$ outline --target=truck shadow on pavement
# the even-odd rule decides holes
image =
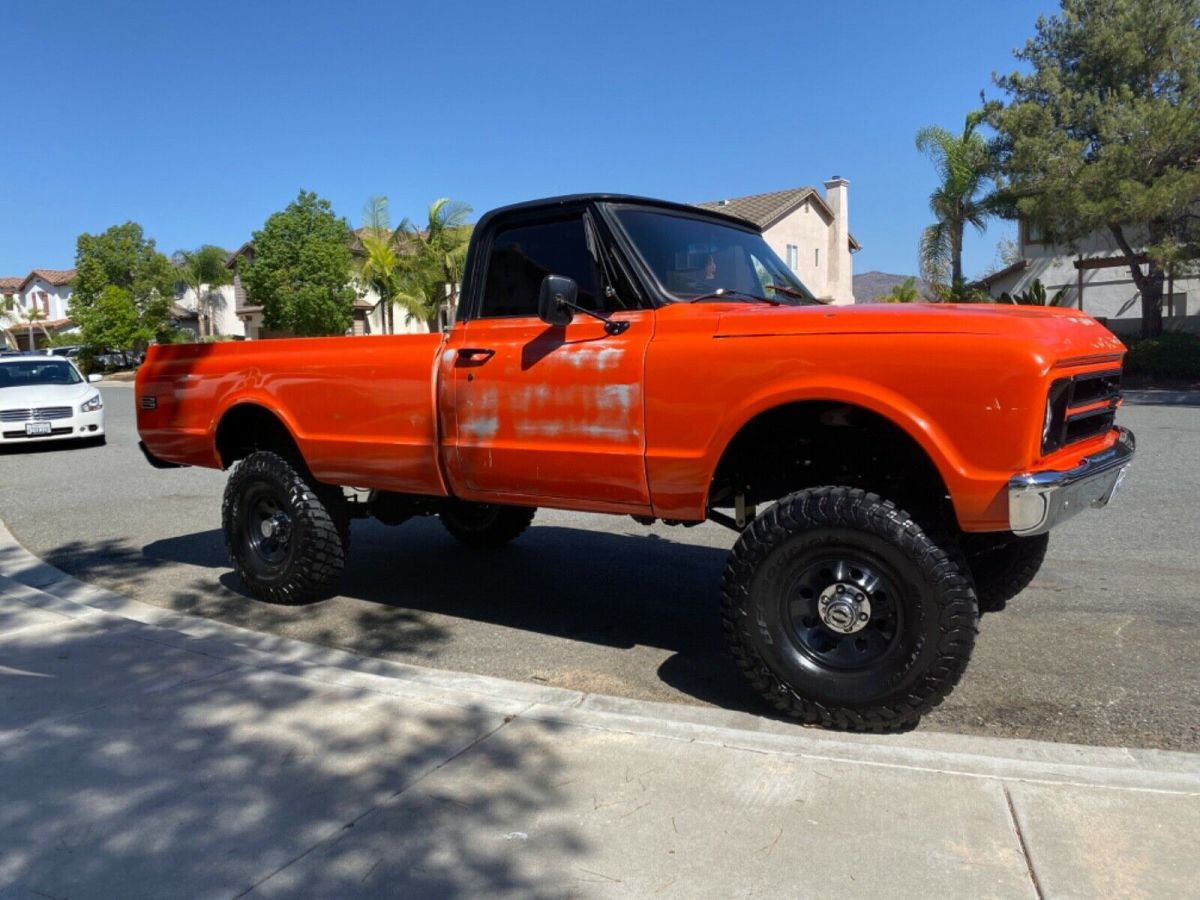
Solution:
[[[581,886],[579,873],[563,871],[553,888],[530,854],[522,854],[511,836],[530,831],[537,815],[552,815],[535,833],[540,847],[563,861],[587,855],[588,847],[564,810],[572,804],[559,785],[566,777],[552,722],[524,721],[520,739],[507,735],[510,716],[477,707],[431,703],[357,686],[336,686],[274,670],[248,668],[181,645],[165,646],[152,629],[72,624],[9,634],[0,640],[6,673],[23,687],[0,706],[0,771],[4,772],[4,801],[0,806],[0,882],[20,896],[239,896],[256,888],[290,896],[471,896],[490,891],[526,897],[562,896]]]
[[[635,655],[628,663],[606,662],[603,669],[656,665],[664,700],[674,691],[723,708],[773,716],[775,711],[751,689],[726,650],[720,614],[719,580],[728,552],[725,548],[673,542],[656,534],[624,534],[537,524],[513,544],[496,550],[473,550],[460,546],[433,520],[417,520],[392,529],[369,521],[354,523],[350,564],[343,576],[338,597],[300,607],[275,606],[252,599],[230,568],[219,529],[156,540],[138,551],[115,542],[60,547],[45,559],[84,580],[97,579],[115,589],[114,579],[137,581],[139,569],[170,585],[168,593],[154,601],[173,609],[365,655],[455,668],[455,644],[479,639],[477,634],[456,635],[454,618],[529,632],[517,641],[536,672],[530,680],[599,693],[622,693],[621,689],[605,688],[605,672],[589,683],[586,661],[575,659],[571,648],[539,639],[539,635],[621,650],[649,647],[672,653],[660,664]]]

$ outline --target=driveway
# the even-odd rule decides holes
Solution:
[[[627,518],[541,511],[531,531],[507,549],[485,552],[463,549],[432,520],[413,521],[394,529],[371,522],[354,523],[350,566],[337,598],[302,608],[273,607],[245,596],[226,559],[218,523],[224,473],[193,469],[158,471],[147,466],[136,449],[131,385],[103,385],[108,415],[109,446],[83,449],[28,448],[0,455],[0,516],[29,550],[74,575],[145,602],[364,655],[599,693],[768,713],[724,651],[718,608],[718,581],[734,534],[713,524],[692,528],[644,527]],[[974,658],[962,683],[921,729],[1104,745],[1199,750],[1200,739],[1200,559],[1196,553],[1200,531],[1200,403],[1167,403],[1148,395],[1123,409],[1119,420],[1138,433],[1139,459],[1115,505],[1103,513],[1086,513],[1054,532],[1048,562],[1034,585],[1000,613],[984,617]]]

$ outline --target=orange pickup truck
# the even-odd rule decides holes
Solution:
[[[435,515],[458,540],[480,547],[503,545],[531,525],[537,507],[583,510],[691,526],[710,519],[739,532],[721,585],[725,627],[733,655],[755,687],[779,709],[806,722],[875,732],[911,724],[948,694],[968,663],[980,610],[996,609],[1031,582],[1045,556],[1048,529],[1076,512],[1108,503],[1134,454],[1133,434],[1113,424],[1119,401],[1123,345],[1095,320],[1070,309],[926,304],[835,307],[816,300],[749,223],[729,216],[665,202],[614,195],[585,195],[526,203],[493,211],[480,219],[471,241],[456,320],[446,334],[342,337],[154,347],[137,374],[136,401],[143,450],[151,464],[232,468],[223,501],[223,530],[232,562],[252,594],[270,602],[303,603],[330,594],[346,562],[352,518],[371,516],[395,525],[413,516]]]

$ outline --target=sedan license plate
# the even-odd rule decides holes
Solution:
[[[47,435],[51,433],[51,422],[29,422],[25,424],[25,428],[26,434],[30,436],[41,435]]]

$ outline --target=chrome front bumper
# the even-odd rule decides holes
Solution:
[[[1010,528],[1015,534],[1025,536],[1043,533],[1086,508],[1099,508],[1107,505],[1118,489],[1135,453],[1135,437],[1128,429],[1118,427],[1118,439],[1112,447],[1084,459],[1073,469],[1066,471],[1040,471],[1013,476],[1008,485]]]

